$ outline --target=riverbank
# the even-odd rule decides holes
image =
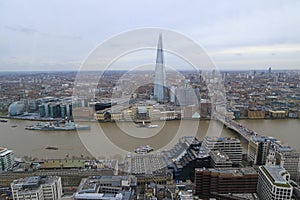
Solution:
[[[0,116],[0,119],[10,119],[19,120],[38,121],[61,121],[65,119],[61,118],[42,118],[32,115],[30,116]],[[80,122],[91,122],[106,123],[125,122],[134,122],[131,120],[124,120],[112,121],[114,120],[106,121],[100,121],[93,119],[79,118],[77,116],[75,121]],[[288,118],[290,117],[282,118],[248,118],[244,117],[242,118],[238,118],[233,120],[239,121],[240,120],[282,120],[292,120],[290,119],[296,120],[300,120],[300,118]],[[184,119],[176,119],[158,120],[153,120],[150,122],[169,121],[176,121],[185,120],[204,121],[211,120],[211,118],[190,119],[189,118],[185,119]]]

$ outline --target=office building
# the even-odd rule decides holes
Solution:
[[[60,104],[58,103],[50,103],[49,108],[49,116],[52,118],[61,117],[61,115]]]
[[[267,158],[266,163],[266,165],[276,165],[276,163],[275,150],[272,148],[270,148]]]
[[[36,99],[32,100],[29,100],[29,106],[28,104],[29,110],[30,112],[34,112],[38,110],[38,102],[39,104],[38,100],[34,100]]]
[[[288,171],[290,175],[290,179],[291,179],[298,183],[300,182],[299,180],[300,176],[299,177],[300,169],[300,165],[299,167],[300,161],[300,153],[294,150],[290,147],[289,146],[275,145],[275,151],[276,165],[280,165],[281,166]]]
[[[232,162],[229,158],[228,155],[220,150],[211,150],[209,153],[209,154],[211,157],[211,167],[216,168],[221,168],[232,167]]]
[[[82,180],[79,186],[78,191],[74,196],[74,199],[77,200],[98,199],[101,200],[129,200],[132,194],[133,193],[130,192],[135,190],[137,185],[137,178],[134,176],[91,176],[93,177],[82,179]]]
[[[174,180],[180,180],[185,181],[189,180],[193,181],[195,176],[195,168],[201,168],[205,167],[207,168],[211,167],[211,159],[209,155],[201,146],[201,142],[196,139],[195,137],[191,136],[185,136],[180,138],[178,142],[174,146],[174,147],[169,150],[165,153],[165,157],[169,164],[168,167],[173,173]]]
[[[162,39],[162,34],[160,34],[158,43],[157,50],[156,65],[155,72],[154,91],[154,99],[155,99],[159,102],[165,102],[167,101],[167,97],[166,78],[164,62],[163,48]]]
[[[257,193],[260,199],[269,200],[287,200],[291,199],[293,191],[293,187],[291,186],[289,182],[290,178],[290,174],[282,167],[277,165],[276,166],[272,166],[264,165],[266,166],[261,166],[260,165],[258,174],[259,173],[257,189]]]
[[[11,188],[13,199],[14,200],[53,200],[60,199],[62,195],[62,191],[61,178],[56,176],[34,176],[32,177],[23,178],[13,181],[11,184]]]
[[[172,87],[171,85],[170,94],[170,101],[171,103],[175,103],[176,98],[175,93],[175,91],[177,87],[173,85]]]
[[[11,116],[15,116],[22,115],[25,111],[25,105],[23,101],[16,101],[18,102],[14,102],[9,106],[8,110],[8,114]]]
[[[38,106],[39,110],[39,113],[40,117],[49,117],[49,103],[42,103],[42,104]]]
[[[202,199],[206,199],[214,197],[214,195],[226,194],[231,193],[231,194],[240,193],[256,193],[257,182],[258,180],[258,175],[254,168],[247,168],[235,169],[236,168],[229,169],[225,168],[213,169],[200,168],[195,170],[194,193]]]
[[[239,139],[235,138],[229,138],[231,137],[224,138],[220,138],[213,136],[206,136],[203,141],[202,146],[205,149],[209,152],[209,151],[216,150],[220,150],[225,153],[229,158],[233,165],[238,165],[241,163],[242,159],[242,155],[243,153],[241,144]]]
[[[201,100],[200,107],[200,114],[201,118],[209,118],[211,116],[212,106],[211,102],[206,99],[207,100]]]
[[[253,163],[258,165],[262,165],[266,164],[266,162],[272,140],[274,140],[275,139],[265,136],[254,136],[250,138],[248,145],[248,151],[247,155],[248,157],[248,161],[253,162]]]
[[[176,99],[175,101],[177,106],[178,105],[183,106],[194,105],[198,107],[199,101],[199,99],[200,93],[198,88],[195,89],[187,85],[183,86],[185,87],[180,87],[175,89],[175,93]]]
[[[14,164],[14,154],[12,150],[8,150],[7,148],[1,148],[0,146],[0,171],[3,171],[12,170],[12,168]]]

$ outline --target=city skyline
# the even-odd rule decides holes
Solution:
[[[158,8],[156,3],[144,3],[132,1],[120,2],[105,2],[89,1],[88,3],[81,1],[72,2],[68,1],[60,1],[46,2],[32,1],[24,3],[20,1],[11,1],[7,2],[1,2],[0,13],[1,24],[0,29],[1,40],[0,57],[0,71],[37,71],[78,70],[80,65],[94,48],[111,37],[130,30],[146,27],[159,27],[179,32],[187,36],[203,47],[219,69],[224,70],[232,69],[237,70],[246,69],[251,70],[266,69],[270,67],[274,69],[299,69],[300,63],[298,56],[300,50],[299,31],[298,25],[300,20],[298,13],[300,5],[298,1],[281,2],[277,1],[253,2],[242,2],[234,1],[226,3],[220,1],[208,2],[193,2],[189,4],[182,2],[160,2]],[[127,69],[125,64],[118,69]],[[163,18],[158,14],[163,12]],[[164,12],[168,9],[172,12]]]
[[[146,200],[217,199],[300,199],[300,148],[299,144],[300,112],[300,1],[295,0],[287,1],[278,0],[228,1],[215,0],[209,1],[143,1],[55,0],[49,1],[27,0],[0,1],[0,128],[1,132],[0,149],[0,200],[45,200],[49,199],[80,200],[98,199],[115,200]]]

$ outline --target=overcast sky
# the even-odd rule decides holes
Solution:
[[[49,1],[37,0],[8,0],[0,2],[0,71],[61,70],[78,70],[80,65],[93,49],[106,40],[120,33],[134,29],[146,27],[158,27],[177,31],[195,41],[206,50],[219,69],[236,69],[240,70],[265,69],[269,67],[273,69],[300,69],[300,0],[280,1],[273,0],[265,1],[258,0],[246,1],[176,1],[172,0],[160,1],[148,0],[125,1],[77,0],[53,0]]]

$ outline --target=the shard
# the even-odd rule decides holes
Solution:
[[[160,34],[159,37],[157,48],[156,65],[155,72],[154,91],[154,99],[155,99],[159,102],[166,102],[167,100],[166,79],[165,81],[166,78],[164,62],[163,50],[162,39],[162,34]]]

